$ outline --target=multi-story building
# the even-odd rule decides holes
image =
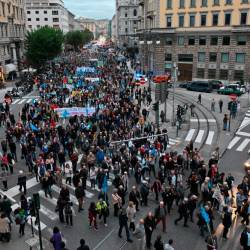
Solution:
[[[74,29],[75,21],[74,17],[75,19],[75,15],[68,10],[68,21],[69,31],[73,31]]]
[[[108,35],[109,31],[109,20],[107,19],[100,19],[95,21],[97,27],[98,33],[98,34],[103,36],[108,37],[109,33]]]
[[[137,33],[140,38],[139,47],[142,65],[145,71],[152,71],[155,73],[171,72],[175,62],[178,66],[179,73],[178,80],[211,79],[218,79],[226,81],[238,81],[240,80],[249,81],[250,77],[250,1],[246,0],[160,0],[156,1],[152,0],[140,0],[140,28]]]
[[[115,43],[113,44],[117,44],[117,23],[116,16],[115,14],[112,18],[111,23],[111,40]]]
[[[95,39],[97,36],[97,29],[96,20],[87,18],[79,17],[81,18],[75,19],[75,30],[80,30],[84,31],[86,29],[90,30],[93,34]]]
[[[116,17],[117,25],[116,23],[117,31],[117,42],[118,46],[132,46],[137,45],[137,41],[135,36],[137,28],[138,28],[138,12],[139,6],[138,4],[139,0],[116,0]]]
[[[13,77],[18,72],[19,68],[18,68],[20,60],[23,55],[23,51],[24,47],[23,44],[25,32],[25,21],[24,4],[23,0],[18,1],[4,0],[0,0],[0,60],[1,72],[3,71],[6,77],[10,76],[10,73]]]
[[[28,31],[30,31],[41,27],[46,26],[52,27],[60,29],[65,33],[72,29],[71,25],[69,20],[69,17],[70,19],[72,14],[68,12],[68,10],[64,7],[64,3],[63,0],[39,0],[41,1],[33,0],[26,0],[26,27]]]

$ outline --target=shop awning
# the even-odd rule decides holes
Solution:
[[[4,67],[4,72],[5,74],[9,74],[10,72],[17,71],[17,68],[15,64],[6,64]]]

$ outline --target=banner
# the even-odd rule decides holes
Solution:
[[[93,83],[99,83],[100,82],[100,78],[92,78],[88,77],[84,79],[86,80],[84,81],[89,81]]]
[[[73,108],[56,108],[55,110],[60,118],[66,118],[76,116],[74,115],[81,116],[92,116],[95,112],[96,111],[95,107],[81,108],[75,107],[71,107]]]
[[[93,67],[77,67],[76,72],[77,75],[84,75],[86,73],[95,73],[96,69]]]

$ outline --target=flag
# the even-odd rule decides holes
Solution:
[[[31,123],[30,126],[31,130],[34,131],[38,131],[38,129],[35,125]]]
[[[105,175],[103,181],[102,187],[102,191],[105,193],[107,193],[108,189],[107,175]]]
[[[205,221],[208,225],[210,223],[210,219],[209,216],[204,207],[200,207],[200,213],[202,217]]]

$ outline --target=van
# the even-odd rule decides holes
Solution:
[[[212,84],[206,81],[194,81],[189,84],[188,83],[187,89],[193,91],[205,92],[209,93],[212,92]]]

